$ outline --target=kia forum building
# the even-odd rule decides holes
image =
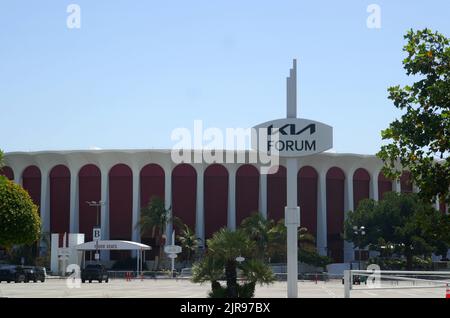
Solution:
[[[87,241],[92,240],[92,230],[97,222],[97,209],[88,205],[86,201],[105,201],[99,213],[103,239],[149,242],[149,238],[141,237],[137,226],[141,207],[147,205],[151,196],[155,195],[164,199],[167,207],[172,207],[173,214],[196,231],[198,237],[204,242],[222,227],[236,228],[242,220],[258,210],[265,217],[277,220],[283,218],[286,204],[286,174],[285,161],[281,159],[278,171],[274,174],[261,174],[258,164],[173,164],[170,150],[97,150],[93,151],[55,151],[6,153],[6,166],[1,173],[25,188],[39,208],[44,231],[54,233],[84,233]],[[411,192],[415,190],[409,179],[409,175],[406,171],[399,182],[393,182],[385,178],[381,172],[382,161],[375,156],[326,153],[298,158],[297,180],[298,184],[298,202],[301,212],[301,226],[307,228],[316,238],[318,251],[322,254],[331,256],[336,263],[355,260],[355,254],[351,244],[343,241],[342,236],[346,211],[355,209],[360,201],[365,198],[381,199],[387,191]],[[112,260],[121,255],[111,253]],[[440,205],[439,209],[445,211],[446,206]]]

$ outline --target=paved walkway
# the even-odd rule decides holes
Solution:
[[[52,279],[42,283],[12,283],[8,284],[3,281],[0,285],[0,297],[21,297],[25,298],[40,297],[73,297],[92,298],[96,297],[105,298],[115,297],[134,298],[205,298],[210,289],[209,284],[194,284],[187,280],[172,280],[168,279],[152,280],[136,280],[129,282],[120,279],[110,280],[108,284],[96,282],[81,284],[81,288],[68,288],[65,279]],[[445,298],[445,288],[426,288],[428,289],[364,290],[352,290],[352,297],[361,298]],[[299,298],[343,298],[344,290],[341,281],[336,280],[327,282],[299,282]],[[263,298],[285,298],[287,289],[286,282],[277,282],[269,286],[256,286],[256,297]]]

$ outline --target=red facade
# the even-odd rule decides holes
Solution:
[[[297,184],[297,189],[298,193],[297,196],[298,204],[300,208],[300,217],[301,227],[307,228],[309,233],[316,236],[317,228],[317,221],[318,179],[318,174],[315,169],[309,166],[305,166],[300,169],[298,173]]]
[[[343,262],[343,250],[344,244],[342,234],[343,234],[344,216],[344,199],[344,188],[345,176],[343,171],[340,168],[334,167],[327,172],[326,181],[327,212],[327,226],[328,248],[328,255],[333,258],[335,262]]]
[[[1,169],[0,170],[0,175],[2,175],[9,179],[10,180],[14,180],[14,174],[13,170],[9,167],[6,166]]]
[[[109,208],[110,218],[109,235],[111,240],[131,240],[132,226],[132,205],[133,195],[132,174],[132,170],[126,165],[122,164],[118,164],[111,169],[109,173]]]
[[[149,204],[150,200],[154,196],[164,200],[165,194],[165,175],[164,171],[162,167],[156,164],[149,164],[142,168],[140,175],[140,201],[141,207],[145,207]]]
[[[41,190],[41,173],[38,167],[34,166],[28,166],[24,171],[22,175],[22,183],[23,187],[29,194],[34,203],[39,207],[39,211],[40,213]]]
[[[85,233],[85,241],[92,241],[92,232],[94,227],[101,224],[101,208],[89,206],[86,202],[97,201],[95,202],[101,201],[101,171],[96,165],[86,165],[80,169],[78,176],[79,180],[79,229],[80,233]]]
[[[267,210],[268,218],[277,221],[284,218],[284,213],[286,205],[287,200],[286,183],[286,168],[283,166],[279,166],[278,171],[275,173],[267,175]]]
[[[196,204],[197,182],[197,174],[194,168],[188,164],[180,164],[173,169],[172,174],[172,212],[174,216],[178,217],[193,230],[195,230],[196,224]]]
[[[205,234],[205,239],[211,238],[213,234],[221,228],[227,226],[228,198],[228,172],[224,166],[218,164],[215,164],[208,166],[204,173],[204,212]]]
[[[379,200],[382,200],[384,197],[385,193],[394,191],[393,190],[392,187],[393,185],[391,180],[385,177],[383,173],[381,171],[378,176],[378,196]]]
[[[147,206],[152,198],[157,197],[164,200],[165,196],[165,175],[164,171],[162,167],[156,164],[149,164],[142,168],[140,175],[140,204],[141,208]],[[147,260],[155,259],[153,258],[159,254],[159,245],[156,241],[151,232],[141,233],[141,242],[148,245],[152,246],[152,250],[148,251],[145,256]]]
[[[65,165],[56,165],[50,172],[50,229],[51,233],[70,233],[70,171]]]
[[[235,193],[236,201],[236,226],[239,226],[242,221],[253,213],[258,212],[259,204],[259,173],[257,168],[251,165],[243,165],[237,170],[236,175],[236,195]]]
[[[353,176],[353,198],[354,210],[356,210],[361,200],[366,199],[370,197],[370,176],[368,172],[364,169],[360,168],[355,171],[355,172]]]
[[[413,191],[413,187],[412,180],[410,172],[406,171],[404,172],[403,172],[400,178],[401,190],[402,193],[412,193]]]

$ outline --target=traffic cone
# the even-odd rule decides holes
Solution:
[[[448,284],[447,283],[446,294],[446,299],[450,299],[450,288]]]

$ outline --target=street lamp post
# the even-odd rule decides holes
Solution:
[[[365,227],[363,226],[357,227],[359,226],[353,226],[354,234],[357,236],[358,240],[357,240],[359,244],[358,245],[358,253],[359,257],[358,258],[358,269],[361,270],[361,249],[362,239],[365,234],[366,234],[365,229]]]
[[[104,202],[102,201],[86,201],[87,204],[91,207],[96,207],[97,217],[96,226],[93,228],[97,227],[98,228],[100,224],[99,222],[100,216],[100,209],[103,204],[104,206]],[[98,241],[97,239],[96,248],[96,256],[99,252],[98,249]],[[98,259],[97,261],[99,261],[99,256]],[[100,237],[101,239],[101,235],[100,233]]]
[[[91,207],[96,207],[97,216],[97,220],[96,224],[97,228],[99,225],[99,221],[100,207],[105,204],[104,203],[103,201],[86,201],[87,204]]]

